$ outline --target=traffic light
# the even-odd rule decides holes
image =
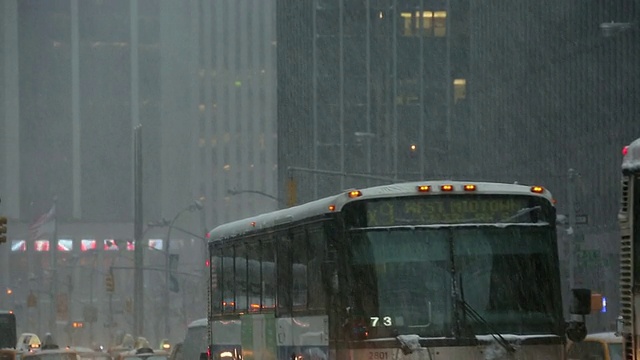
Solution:
[[[7,217],[1,216],[0,219],[0,244],[8,242],[7,241],[7,236],[6,238],[7,228]]]
[[[294,178],[292,177],[288,177],[286,184],[287,198],[286,204],[290,207],[296,205],[297,201],[297,184]]]
[[[74,329],[79,329],[84,327],[84,326],[83,322],[75,321],[73,323],[72,321],[71,327]]]
[[[115,283],[114,279],[113,274],[108,274],[105,279],[105,283],[106,291],[112,293],[115,291]]]

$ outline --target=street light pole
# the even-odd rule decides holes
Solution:
[[[570,168],[568,171],[567,193],[568,197],[568,218],[569,224],[568,235],[569,279],[569,288],[573,290],[575,283],[574,265],[575,238],[576,225],[575,202],[575,186],[574,182],[576,174],[574,169]]]
[[[165,260],[165,311],[164,315],[165,323],[165,336],[169,338],[170,332],[170,286],[169,286],[171,278],[170,246],[171,240],[171,233],[175,223],[180,216],[186,212],[193,212],[197,210],[202,210],[203,206],[201,201],[197,200],[180,211],[176,214],[169,224],[166,237]]]

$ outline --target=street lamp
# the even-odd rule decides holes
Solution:
[[[238,195],[244,193],[249,193],[261,195],[261,196],[269,198],[276,201],[280,205],[285,205],[283,201],[277,197],[275,196],[262,191],[256,190],[245,190],[227,189],[227,194],[232,196],[234,195]]]
[[[165,320],[165,336],[169,336],[170,330],[170,287],[169,285],[171,280],[170,271],[171,262],[170,261],[170,248],[171,232],[174,226],[174,224],[181,215],[187,212],[203,211],[203,205],[201,200],[195,200],[195,201],[178,212],[170,222],[168,227],[166,239],[166,250],[165,265],[165,312],[164,316]]]

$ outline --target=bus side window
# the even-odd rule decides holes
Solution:
[[[259,312],[262,308],[262,304],[261,300],[262,294],[262,283],[261,260],[261,254],[260,241],[253,241],[247,244],[247,270],[248,274],[247,278],[248,308],[248,312]]]
[[[227,243],[223,248],[222,277],[222,291],[223,289],[222,310],[223,313],[232,313],[235,309],[235,289],[234,256],[234,248]]]
[[[322,264],[325,260],[326,246],[326,241],[322,225],[314,225],[308,229],[308,266],[307,270],[308,296],[308,301],[309,309],[324,309],[326,305],[326,300],[324,284],[322,277]],[[331,276],[331,274],[323,274],[326,276]]]
[[[292,265],[291,239],[287,232],[282,232],[277,235],[277,241],[276,245],[277,251],[276,259],[277,277],[277,302],[278,316],[291,314],[291,303]]]
[[[222,294],[223,290],[222,263],[222,249],[218,247],[214,249],[214,252],[210,262],[211,269],[211,292],[212,312],[215,314],[220,314],[222,311],[222,304],[223,298]]]
[[[299,229],[293,234],[292,253],[292,293],[291,297],[294,309],[307,309],[307,289],[307,262],[308,258],[307,247],[307,235],[305,229]]]
[[[244,243],[237,243],[234,247],[234,259],[235,269],[234,273],[235,285],[235,312],[244,312],[248,309],[247,298],[247,265],[246,248]]]
[[[270,239],[261,242],[261,275],[262,273],[261,284],[262,299],[261,301],[263,310],[272,310],[275,308],[276,292],[276,286],[277,282],[276,277],[276,260],[275,243]]]

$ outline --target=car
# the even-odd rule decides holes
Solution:
[[[622,360],[622,336],[615,332],[603,332],[599,333],[589,334],[582,342],[569,343],[567,349],[567,360]]]
[[[19,350],[15,349],[0,349],[0,360],[22,360],[23,354],[23,352]]]
[[[22,360],[81,360],[80,355],[76,352],[69,349],[52,349],[50,350],[46,350],[32,351],[24,355]]]
[[[168,360],[169,353],[162,351],[155,351],[150,348],[139,348],[139,349],[123,352],[118,354],[114,360]]]
[[[71,347],[70,350],[77,352],[82,360],[113,360],[112,356],[108,353],[94,350],[89,348],[79,347]]]
[[[179,342],[174,345],[172,349],[168,360],[182,360],[184,359],[183,354],[183,342]]]
[[[18,337],[17,349],[26,353],[35,349],[39,349],[41,345],[41,341],[37,335],[33,333],[23,333]]]

